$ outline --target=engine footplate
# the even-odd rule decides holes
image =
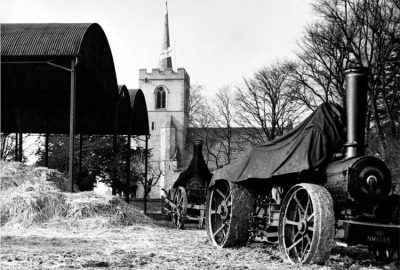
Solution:
[[[370,246],[377,245],[382,245],[389,246],[394,248],[399,249],[400,245],[400,225],[385,224],[365,222],[354,221],[344,220],[340,220],[344,223],[342,225],[338,230],[336,236],[337,239],[350,245],[362,244]]]

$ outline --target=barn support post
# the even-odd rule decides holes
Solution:
[[[114,122],[113,141],[113,159],[112,178],[112,195],[116,195],[117,174],[118,152],[117,140],[118,138],[118,104],[116,101],[115,105],[114,114]]]
[[[45,166],[48,167],[49,165],[49,134],[50,133],[46,132],[45,137]]]
[[[130,202],[131,183],[130,182],[130,172],[131,154],[131,128],[130,119],[129,122],[128,134],[127,143],[127,147],[126,166],[126,202]]]
[[[15,135],[15,143],[14,156],[14,160],[17,161],[18,161],[18,132],[16,132]]]
[[[81,132],[79,135],[79,178],[81,181],[82,173],[82,156],[83,140],[83,136]]]
[[[21,108],[18,108],[17,112],[16,113],[16,117],[18,130],[16,134],[16,161],[22,162],[22,154],[23,150],[22,139],[22,125]]]
[[[68,176],[70,183],[70,192],[74,192],[73,172],[74,152],[74,148],[75,126],[75,120],[76,98],[76,72],[75,67],[76,69],[77,59],[75,58],[71,60],[71,74],[70,81],[71,79],[70,94],[70,110],[69,133],[69,165]]]
[[[19,146],[18,153],[19,151],[18,157],[18,161],[21,162],[22,162],[23,156],[23,135],[22,137],[23,133],[21,131],[19,134]]]
[[[146,135],[145,144],[145,171],[144,188],[144,214],[147,214],[147,190],[148,172],[148,135]]]
[[[113,157],[112,180],[112,195],[116,195],[116,166],[117,148],[117,136],[115,132],[114,131],[113,138]]]

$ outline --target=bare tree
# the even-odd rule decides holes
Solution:
[[[148,164],[148,174],[147,181],[144,175],[144,170],[141,171],[142,176],[137,178],[136,180],[142,184],[144,192],[143,194],[144,198],[147,198],[151,191],[159,182],[161,178],[161,177],[165,175],[161,167],[161,161],[155,161]],[[145,189],[145,185],[146,187],[148,189]]]
[[[295,92],[296,98],[304,103],[310,110],[315,110],[318,105],[323,102],[333,101],[339,103],[343,103],[344,96],[343,79],[342,73],[348,66],[348,54],[345,50],[342,39],[342,35],[336,24],[332,23],[322,24],[316,23],[308,28],[300,46],[302,51],[298,56],[300,62],[292,75],[298,86]]]
[[[237,128],[233,127],[235,120],[235,112],[236,102],[232,88],[228,86],[225,86],[217,91],[217,93],[211,98],[201,95],[193,98],[196,102],[197,106],[197,110],[192,110],[193,115],[191,119],[195,119],[192,130],[194,138],[203,140],[206,154],[205,159],[209,166],[217,168],[223,165],[230,163],[236,152],[241,152],[244,148],[238,142],[240,139],[238,135]]]
[[[15,135],[14,137],[10,134],[1,133],[1,149],[0,147],[1,160],[8,160],[15,156]]]
[[[199,127],[211,125],[212,121],[210,115],[207,113],[209,108],[208,100],[203,94],[204,90],[202,86],[198,85],[192,85],[190,91],[188,109],[189,126],[194,127]]]
[[[15,158],[16,142],[16,136],[14,132],[14,134],[8,133],[1,133],[0,146],[0,150],[1,160],[10,160]],[[40,136],[38,135],[27,133],[22,133],[22,154],[21,161],[26,162],[31,155],[34,155],[37,148],[40,143]]]
[[[217,153],[223,155],[226,164],[230,164],[232,157],[234,144],[233,139],[233,132],[232,125],[234,122],[234,118],[235,110],[234,112],[235,105],[235,101],[233,97],[233,93],[229,87],[224,87],[219,89],[216,95],[215,105],[217,114],[215,119],[215,123],[217,128],[215,134],[214,134],[217,141]]]
[[[308,107],[312,108],[322,101],[332,100],[340,103],[344,102],[343,72],[346,68],[354,66],[365,66],[371,69],[370,90],[368,94],[370,119],[374,121],[372,126],[378,135],[382,155],[385,156],[385,133],[384,126],[388,125],[392,136],[396,137],[399,124],[399,118],[396,110],[400,101],[400,97],[396,94],[399,87],[400,57],[399,51],[400,43],[400,17],[399,0],[345,0],[341,1],[333,0],[319,0],[314,4],[314,8],[321,20],[308,28],[301,44],[302,51],[299,55],[301,63],[296,75],[298,82],[302,85],[297,94],[297,98],[305,103]]]
[[[287,128],[292,126],[297,121],[304,111],[302,107],[293,97],[293,92],[297,87],[291,78],[295,68],[294,63],[284,62],[279,62],[269,67],[265,67],[254,74],[253,78],[249,79],[245,79],[246,88],[239,88],[236,97],[238,107],[237,112],[238,116],[236,122],[242,129],[243,134],[242,138],[246,139],[250,144],[260,144],[272,140],[277,136],[282,134]]]

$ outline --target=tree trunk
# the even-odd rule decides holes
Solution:
[[[371,101],[373,118],[375,122],[377,132],[378,136],[380,152],[383,160],[387,159],[386,158],[386,144],[384,135],[382,129],[380,121],[376,102],[376,96],[372,93],[373,90],[369,92],[370,100]]]

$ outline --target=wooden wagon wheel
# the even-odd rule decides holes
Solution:
[[[254,207],[254,195],[246,188],[240,185],[224,180],[218,180],[207,194],[206,207],[206,227],[208,239],[214,246],[221,247],[226,247],[245,244],[249,237],[249,232],[250,226],[248,217]]]
[[[172,219],[175,225],[178,229],[183,229],[186,216],[187,212],[187,196],[186,192],[184,188],[180,186],[176,190],[174,196],[174,203],[176,206],[176,208],[172,216]]]
[[[299,184],[292,188],[285,197],[281,209],[279,221],[279,247],[284,259],[292,263],[323,263],[329,258],[334,236],[334,218],[333,201],[329,193],[324,187],[312,184]]]

